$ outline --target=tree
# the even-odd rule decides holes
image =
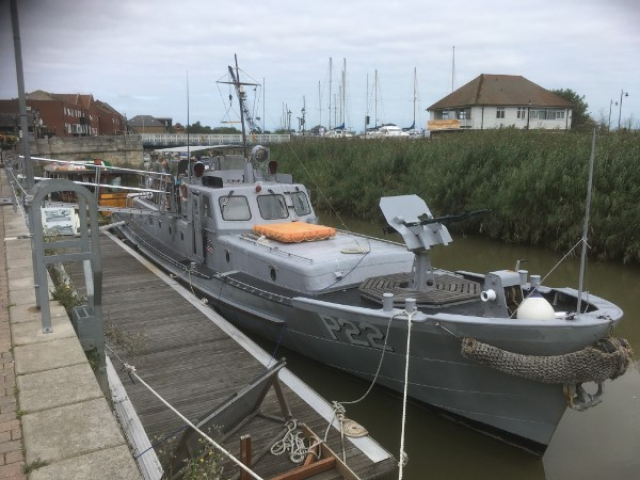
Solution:
[[[581,95],[570,89],[557,89],[552,91],[553,93],[566,100],[572,103],[573,107],[572,120],[572,124],[571,128],[574,130],[578,130],[591,129],[596,126],[596,122],[590,117],[588,110],[588,104],[585,100],[585,96]]]
[[[207,134],[211,133],[211,127],[207,126],[202,126],[199,120],[191,125],[188,125],[185,130],[187,133],[202,134]]]

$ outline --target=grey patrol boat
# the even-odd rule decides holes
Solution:
[[[625,372],[631,353],[626,342],[610,335],[622,317],[622,309],[602,298],[570,288],[541,286],[540,277],[524,271],[500,270],[482,273],[445,271],[432,266],[429,255],[431,247],[453,241],[444,223],[451,217],[435,218],[424,201],[414,195],[381,198],[380,206],[390,229],[402,235],[402,244],[319,225],[306,188],[278,170],[267,148],[255,145],[249,155],[217,155],[208,162],[186,163],[179,185],[170,182],[155,189],[155,193],[130,194],[128,210],[114,214],[120,233],[151,259],[185,283],[241,329],[266,338],[317,361],[398,392],[402,392],[476,428],[540,454],[544,452],[567,407],[583,410],[602,401],[602,383]],[[241,100],[244,94],[236,72],[233,78]],[[581,386],[588,381],[598,384],[585,389]],[[408,382],[404,381],[408,361]]]

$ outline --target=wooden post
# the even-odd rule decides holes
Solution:
[[[247,434],[240,437],[240,461],[245,465],[251,469],[252,457],[252,452],[251,435]],[[243,469],[241,468],[239,480],[251,480],[251,475]]]

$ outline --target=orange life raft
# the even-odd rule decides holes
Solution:
[[[253,226],[253,231],[257,234],[285,243],[294,243],[306,241],[312,241],[328,239],[334,237],[336,232],[335,228],[310,224],[303,222],[289,222],[285,223],[261,225]]]

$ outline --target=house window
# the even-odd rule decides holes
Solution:
[[[527,109],[523,107],[519,107],[517,111],[517,118],[522,120],[526,120],[527,118]]]
[[[555,118],[558,119],[564,119],[565,117],[565,112],[562,110],[557,110],[556,113]]]
[[[505,117],[505,111],[504,107],[499,107],[497,108],[496,117],[498,119],[504,119]]]

